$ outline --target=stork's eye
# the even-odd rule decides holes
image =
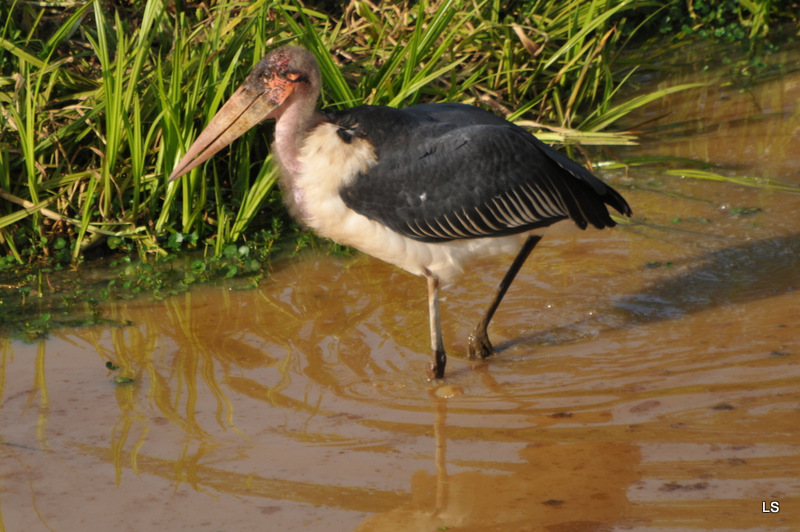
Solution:
[[[296,82],[305,81],[306,79],[302,73],[294,71],[288,71],[284,73],[284,78],[292,82]]]

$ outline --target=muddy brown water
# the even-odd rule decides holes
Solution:
[[[639,221],[613,230],[581,232],[562,223],[547,235],[511,289],[489,332],[500,352],[485,363],[464,359],[466,337],[488,301],[509,259],[485,260],[443,293],[444,330],[450,357],[445,383],[427,382],[428,343],[425,282],[364,255],[344,258],[307,254],[300,260],[280,260],[256,290],[206,288],[166,300],[108,304],[106,316],[134,323],[122,328],[98,326],[60,332],[35,344],[0,340],[0,531],[134,530],[549,531],[648,530],[798,530],[800,520],[800,194],[665,175],[661,169],[635,169],[602,173],[627,196]],[[669,97],[647,111],[662,118],[660,132],[636,152],[698,158],[718,163],[728,175],[757,175],[800,186],[800,76],[792,72],[746,91],[720,85]],[[103,364],[113,359],[136,383],[116,386]],[[668,82],[697,79],[690,69]]]

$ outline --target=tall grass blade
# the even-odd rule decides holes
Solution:
[[[581,130],[596,131],[604,129],[614,123],[621,118],[642,107],[647,104],[671,94],[695,88],[706,87],[708,83],[687,83],[662,89],[632,98],[608,110],[600,116],[591,116],[578,126]]]
[[[685,178],[705,180],[739,185],[748,187],[787,193],[800,194],[800,186],[790,183],[765,178],[745,176],[727,176],[703,170],[695,169],[670,169],[665,171],[665,174]]]

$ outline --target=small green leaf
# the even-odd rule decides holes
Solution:
[[[204,261],[199,258],[191,263],[191,271],[196,275],[202,274],[206,269],[206,265]]]
[[[237,257],[238,253],[238,248],[234,245],[233,244],[226,246],[223,250],[223,255],[227,258],[233,258]]]

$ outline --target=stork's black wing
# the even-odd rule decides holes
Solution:
[[[599,228],[614,226],[605,204],[609,204],[623,214],[630,214],[630,207],[619,194],[582,167],[540,141],[523,129],[478,108],[455,104],[419,105],[402,110],[367,106],[329,114],[329,118],[340,127],[342,138],[362,137],[373,144],[378,163],[340,189],[340,195],[348,207],[412,239],[431,242],[468,238],[508,235],[546,226],[569,217],[582,229],[590,223]]]

